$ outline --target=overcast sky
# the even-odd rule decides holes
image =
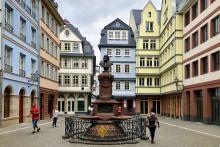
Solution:
[[[100,33],[103,28],[108,24],[117,18],[119,18],[123,21],[129,25],[129,21],[130,11],[133,9],[143,9],[146,4],[149,0],[56,0],[59,6],[59,11],[61,15],[64,19],[68,19],[75,27],[79,28],[79,29],[83,36],[87,38],[87,39],[93,46],[97,59],[97,64],[99,63],[100,59],[100,55],[98,47],[99,42],[100,38]],[[155,5],[157,9],[160,9],[162,0],[151,0]]]

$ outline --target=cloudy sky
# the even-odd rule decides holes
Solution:
[[[97,57],[97,63],[99,63],[99,55],[100,57],[98,46],[100,38],[100,32],[102,28],[117,18],[119,18],[126,23],[129,24],[129,19],[130,11],[133,9],[143,9],[146,4],[149,0],[56,0],[59,6],[59,11],[62,17],[69,20],[75,27],[78,27],[83,36],[87,38],[88,42],[89,40],[93,46],[95,53]],[[155,5],[157,9],[160,9],[161,3],[162,0],[151,0]]]

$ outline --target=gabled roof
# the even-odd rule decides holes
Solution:
[[[130,26],[129,26],[120,19],[118,18],[116,19],[112,22],[108,24],[108,25],[103,28],[106,29],[113,29],[111,30],[117,29],[121,29],[119,30],[124,29],[130,29]],[[120,23],[120,26],[116,26],[117,21],[118,22]]]
[[[64,22],[65,23],[64,27],[61,28],[61,32],[65,30],[67,28],[73,33],[82,41],[82,45],[83,53],[84,55],[95,56],[94,53],[93,47],[90,42],[86,40],[86,38],[82,35],[78,29],[79,28],[74,27],[69,21],[65,19]],[[78,53],[73,53],[71,54],[76,54],[78,57]]]
[[[142,10],[133,9],[132,11],[131,9],[131,14],[133,15],[136,27],[137,29],[139,25],[140,25],[141,21],[141,16]]]

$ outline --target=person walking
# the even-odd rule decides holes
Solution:
[[[155,143],[154,140],[156,128],[156,122],[158,125],[158,129],[160,126],[157,114],[154,112],[156,112],[154,108],[152,108],[150,113],[148,114],[147,119],[147,125],[149,129],[151,138],[151,143],[154,144]]]
[[[53,111],[53,124],[52,124],[54,129],[54,127],[57,127],[57,123],[58,115],[58,111],[57,106]]]
[[[34,134],[36,131],[37,128],[37,133],[38,131],[39,133],[40,129],[37,125],[37,123],[39,120],[39,110],[36,104],[37,103],[32,103],[32,107],[30,113],[31,111],[32,117],[33,130],[32,134]]]

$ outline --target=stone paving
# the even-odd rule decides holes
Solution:
[[[220,126],[204,125],[200,123],[196,123],[184,121],[162,117],[160,117],[161,127],[157,130],[156,139],[156,143],[152,145],[149,140],[145,141],[140,142],[134,146],[141,147],[151,146],[158,147],[220,147]],[[69,143],[68,140],[63,140],[61,135],[64,135],[64,120],[59,120],[57,128],[52,128],[52,125],[50,121],[41,121],[41,131],[35,134],[31,134],[32,129],[30,124],[25,124],[11,127],[7,128],[0,128],[0,147],[85,147],[89,146],[94,147],[101,145],[95,145],[73,144]],[[134,147],[133,143],[128,145],[116,145],[122,147]],[[117,146],[115,145],[108,145],[110,147]]]

